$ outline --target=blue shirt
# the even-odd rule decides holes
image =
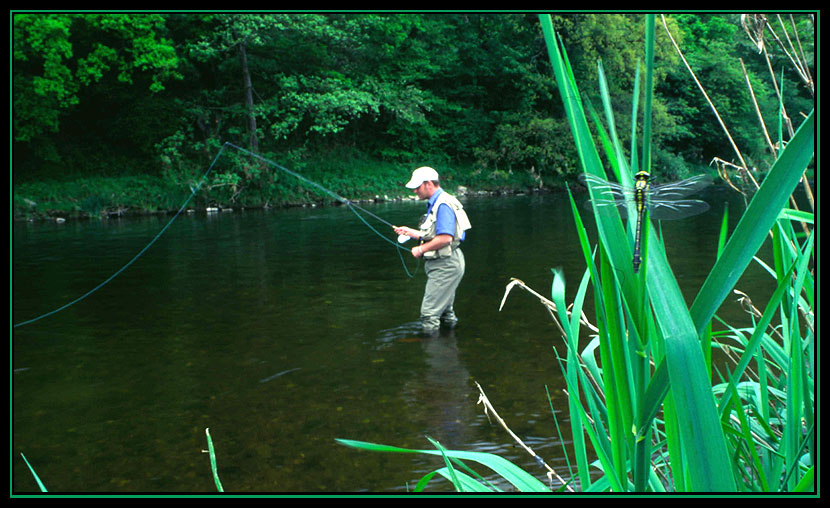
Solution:
[[[454,237],[456,229],[456,219],[455,214],[450,206],[446,204],[441,204],[436,213],[436,235],[446,234]],[[443,190],[439,188],[428,201],[427,213],[429,213],[434,205],[439,195]],[[463,241],[467,232],[463,232],[460,240]]]

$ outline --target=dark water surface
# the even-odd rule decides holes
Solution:
[[[216,450],[220,476],[226,492],[403,492],[443,463],[440,457],[370,453],[337,445],[336,437],[414,448],[431,448],[427,435],[449,448],[499,453],[545,481],[544,471],[484,414],[474,382],[479,382],[509,427],[563,476],[567,476],[565,457],[546,395],[547,386],[567,442],[570,434],[563,380],[552,347],[564,354],[562,341],[546,310],[529,293],[515,289],[501,312],[497,311],[510,277],[518,278],[548,297],[554,267],[564,267],[571,298],[584,269],[566,193],[463,199],[473,226],[463,247],[468,269],[457,296],[458,330],[434,339],[421,339],[415,325],[425,280],[422,267],[410,280],[394,248],[373,234],[346,207],[333,207],[184,215],[134,264],[90,297],[50,317],[12,329],[12,491],[33,493],[38,488],[19,453],[24,454],[51,492],[215,492],[204,431],[209,428]],[[149,243],[171,217],[13,224],[12,325],[34,318],[76,299],[112,275]],[[703,216],[662,224],[671,263],[690,302],[713,263],[723,200],[730,199],[730,215],[737,217],[740,206],[726,190],[712,189],[706,199],[714,206]],[[366,206],[394,224],[415,225],[424,203],[398,202]],[[773,290],[769,277],[753,264],[738,287],[764,303]],[[744,315],[731,298],[718,315],[739,323]],[[433,479],[432,490],[447,490],[448,483]]]

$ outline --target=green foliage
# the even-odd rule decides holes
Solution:
[[[79,103],[78,93],[83,88],[100,82],[106,72],[114,72],[121,83],[132,84],[135,74],[147,72],[150,77],[149,91],[162,91],[164,82],[178,77],[178,58],[171,42],[164,38],[165,18],[159,15],[95,14],[13,14],[13,70],[14,140],[19,141],[30,141],[48,132],[57,132],[61,115]]]
[[[72,56],[72,48],[69,42],[69,27],[72,19],[67,15],[18,15],[13,17],[13,82],[14,140],[25,141],[32,139],[44,131],[57,131],[60,108],[66,108],[77,103],[76,91],[77,85],[72,78],[71,72],[62,62]],[[25,72],[24,67],[42,67],[42,73]]]
[[[473,150],[478,162],[493,170],[528,170],[531,174],[545,173],[545,176],[573,174],[575,169],[572,144],[568,142],[567,125],[562,121],[549,118],[531,117],[516,115],[509,115],[509,119],[495,127],[494,138],[495,146]]]
[[[326,159],[345,149],[377,161],[407,167],[424,159],[440,160],[444,166],[467,170],[466,181],[489,182],[494,187],[504,180],[527,181],[530,187],[555,186],[577,174],[578,158],[569,142],[561,103],[553,98],[554,83],[535,15],[476,13],[422,14],[372,13],[219,13],[87,14],[82,13],[12,13],[13,181],[135,174],[157,175],[185,185],[203,171],[226,140],[287,163]],[[679,14],[667,17],[668,26],[705,78],[741,144],[762,170],[770,166],[762,138],[754,134],[755,114],[745,90],[737,57],[744,57],[764,115],[777,114],[775,92],[757,77],[766,71],[745,42],[737,17],[718,14]],[[661,29],[656,32],[651,134],[657,174],[681,175],[684,165],[706,165],[716,156],[731,158],[713,119]],[[624,124],[631,123],[632,112],[624,104],[633,92],[643,34],[639,14],[565,14],[554,16],[556,27],[571,51],[571,66],[589,84],[599,79],[596,61],[602,60],[614,115]],[[275,178],[253,174],[250,164],[218,172],[241,174],[239,182],[216,182],[217,198],[254,201],[278,194]],[[783,88],[788,97],[801,97],[803,88],[788,81]],[[600,96],[590,87],[583,100],[597,108]],[[808,59],[814,52],[811,37],[801,37]],[[618,132],[623,144],[642,132]]]
[[[749,78],[767,126],[777,124],[778,98],[770,79],[770,70],[742,29],[738,15],[700,14],[679,14],[674,17],[678,31],[679,41],[687,59],[701,82],[705,83],[707,93],[728,127],[736,143],[748,156],[753,166],[767,171],[774,161],[764,142],[757,116],[746,82]],[[662,83],[657,84],[657,93],[666,98],[670,114],[675,117],[677,128],[671,131],[665,145],[691,164],[709,164],[714,157],[732,160],[734,152],[717,123],[710,107],[689,79],[687,70],[677,65]],[[783,87],[785,102],[795,107],[801,117],[809,113],[813,102],[805,88],[787,78]],[[811,36],[811,27],[803,27],[797,38],[795,34],[787,35],[798,40],[808,57],[813,53],[814,40]],[[772,63],[776,72],[790,67],[790,63],[777,46],[768,41],[775,58]],[[798,21],[807,21],[807,15],[796,15]],[[741,63],[746,69],[746,78]]]

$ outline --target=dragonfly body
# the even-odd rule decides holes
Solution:
[[[646,201],[649,188],[649,181],[650,175],[644,171],[640,171],[635,176],[634,198],[637,215],[637,223],[635,235],[635,240],[633,258],[633,270],[635,274],[638,273],[641,261],[640,244],[641,246],[640,238],[643,221],[647,207]]]
[[[587,202],[585,206],[615,206],[624,211],[623,216],[627,217],[628,206],[632,206],[637,215],[633,259],[634,274],[638,273],[641,262],[641,234],[646,214],[657,220],[671,220],[685,218],[705,212],[710,207],[706,202],[698,200],[681,199],[696,192],[711,184],[711,178],[707,175],[700,175],[676,182],[654,185],[650,184],[652,179],[647,171],[640,171],[634,175],[634,188],[629,188],[606,180],[591,174],[583,173],[579,179],[594,189],[594,199]]]

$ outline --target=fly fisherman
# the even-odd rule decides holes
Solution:
[[[424,333],[431,335],[437,333],[440,324],[453,329],[458,321],[453,309],[456,290],[464,274],[465,268],[465,258],[459,247],[471,225],[467,216],[460,202],[440,187],[438,174],[435,169],[428,167],[421,167],[414,170],[411,178],[406,187],[413,190],[419,199],[427,201],[427,212],[421,220],[418,230],[407,227],[394,227],[396,233],[418,240],[419,244],[411,249],[412,255],[417,258],[423,258],[427,281],[420,311],[420,317]]]

